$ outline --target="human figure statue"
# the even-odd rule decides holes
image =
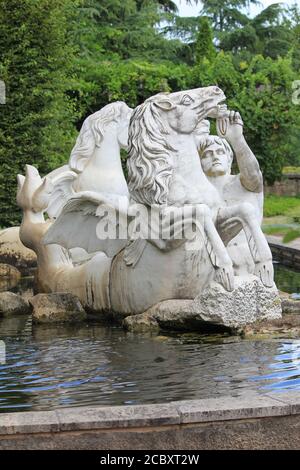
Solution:
[[[45,292],[68,292],[76,294],[84,305],[96,312],[115,312],[123,316],[142,313],[158,303],[174,299],[193,300],[204,292],[219,309],[218,301],[215,297],[215,288],[228,297],[233,296],[242,281],[275,297],[271,253],[260,227],[263,201],[262,178],[258,163],[243,137],[243,124],[239,114],[228,110],[224,102],[226,98],[220,87],[212,86],[171,93],[161,93],[149,98],[132,111],[123,103],[110,104],[88,119],[82,129],[70,160],[66,175],[62,172],[42,179],[35,168],[27,165],[25,177],[19,174],[17,200],[24,213],[19,235],[24,245],[34,250],[38,258],[38,278],[40,289]],[[252,271],[263,283],[248,275],[246,279],[235,278],[233,258],[227,247],[239,233],[244,234],[245,247],[238,246],[240,258],[246,253],[251,253],[253,267]],[[68,250],[80,247],[93,256],[76,266],[68,256]],[[123,175],[120,150],[128,145],[128,181]],[[207,119],[216,119],[219,136],[209,136]],[[235,153],[240,173],[231,175],[232,151],[230,145]],[[136,207],[144,214],[147,222],[143,224]],[[124,218],[126,231],[121,230]],[[150,231],[157,224],[158,231]],[[43,217],[46,211],[50,219]],[[158,213],[159,219],[151,218]]]
[[[233,111],[229,111],[217,119],[217,126],[218,136],[205,134],[198,141],[200,159],[203,170],[209,180],[218,191],[224,204],[219,210],[216,221],[217,229],[233,260],[236,268],[240,266],[247,267],[247,271],[253,272],[260,277],[266,286],[273,286],[273,269],[271,252],[260,227],[263,215],[263,180],[258,161],[248,145],[243,134],[243,122],[239,113]],[[235,175],[231,174],[231,169],[234,153],[236,157],[239,173]],[[249,249],[254,262],[249,262]]]

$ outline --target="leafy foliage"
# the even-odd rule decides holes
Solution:
[[[201,64],[204,59],[206,59],[210,61],[213,60],[216,55],[216,52],[213,43],[213,35],[208,18],[204,16],[199,18],[199,29],[196,41],[195,48],[195,56],[197,64]]]
[[[86,116],[113,100],[124,100],[133,108],[152,94],[163,91],[172,91],[216,84],[226,92],[229,107],[240,111],[244,120],[246,138],[259,160],[265,178],[269,183],[280,177],[284,165],[300,166],[300,156],[298,152],[300,145],[300,107],[292,103],[292,83],[299,78],[300,62],[300,12],[296,5],[288,10],[277,4],[264,9],[254,18],[249,18],[245,7],[258,2],[250,0],[209,0],[201,2],[202,12],[199,17],[188,18],[178,17],[176,4],[171,0],[45,0],[0,0],[0,78],[7,84],[7,105],[1,106],[0,147],[0,200],[1,208],[0,225],[6,226],[18,223],[20,213],[15,206],[16,174],[23,171],[24,163],[34,163],[43,174],[67,160],[76,132]]]
[[[0,46],[1,56],[0,77],[6,82],[7,104],[1,107],[0,146],[0,160],[1,164],[0,185],[1,225],[10,225],[18,222],[19,214],[15,204],[16,186],[16,176],[18,172],[23,172],[25,163],[34,163],[43,174],[56,166],[65,159],[72,145],[75,129],[73,123],[76,116],[68,91],[73,72],[74,48],[68,39],[68,24],[73,18],[74,1],[68,0],[41,0],[37,1],[25,0],[0,0]]]

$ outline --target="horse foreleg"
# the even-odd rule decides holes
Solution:
[[[222,232],[226,233],[225,238],[228,239],[228,225],[235,219],[240,223],[244,231],[253,260],[255,264],[255,273],[261,280],[266,287],[272,287],[274,282],[273,279],[274,273],[272,261],[272,255],[265,237],[258,222],[254,207],[249,203],[242,203],[242,204],[229,207],[219,208],[217,224],[222,238]],[[236,235],[236,231],[232,230],[232,238]]]
[[[228,254],[223,242],[218,233],[214,224],[211,212],[207,205],[202,204],[197,206],[197,214],[203,224],[204,233],[205,233],[204,239],[206,248],[211,261],[215,269],[215,277],[216,281],[222,284],[227,291],[232,291],[234,288],[234,272],[232,262]]]

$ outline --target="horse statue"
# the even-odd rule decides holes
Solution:
[[[134,110],[131,116],[128,132],[128,189],[121,176],[116,184],[113,176],[115,167],[120,172],[120,155],[116,155],[120,149],[120,126],[107,124],[110,136],[100,142],[96,152],[100,162],[108,164],[110,151],[115,152],[116,157],[108,171],[99,165],[100,179],[94,178],[94,163],[92,158],[81,168],[82,157],[69,159],[73,169],[83,170],[73,186],[80,190],[69,198],[55,221],[43,222],[46,227],[38,242],[32,243],[28,238],[28,213],[37,211],[39,224],[51,200],[51,188],[44,194],[44,186],[49,186],[48,179],[39,181],[38,187],[30,183],[28,174],[20,179],[18,202],[24,211],[21,234],[22,243],[44,253],[54,247],[61,254],[74,247],[82,247],[89,253],[96,253],[91,259],[79,267],[70,266],[69,261],[61,257],[61,265],[56,269],[50,290],[74,292],[91,310],[120,312],[124,315],[141,313],[159,302],[169,299],[193,299],[215,280],[228,291],[234,290],[234,274],[232,262],[216,226],[219,212],[225,205],[218,191],[206,176],[202,168],[197,147],[196,130],[206,118],[219,118],[228,112],[224,102],[226,97],[220,88],[213,86],[172,93],[160,93],[148,99]],[[99,226],[104,220],[108,235],[111,228],[121,227],[125,220],[130,228],[122,236],[108,237],[99,237]],[[158,215],[158,228],[153,235],[149,234],[153,214]],[[239,211],[236,207],[230,215],[244,220],[244,210]],[[257,230],[249,223],[239,225],[240,229]],[[43,263],[42,276],[47,276],[47,262]],[[30,217],[30,232],[34,231],[34,217]],[[269,279],[261,275],[261,280],[266,285],[271,284]],[[169,228],[168,236],[164,236],[164,228]],[[83,177],[86,168],[87,178]],[[125,120],[123,132],[127,125]]]
[[[47,213],[52,218],[57,218],[67,201],[77,193],[85,191],[99,192],[99,187],[102,193],[118,194],[128,198],[128,191],[120,160],[120,149],[127,149],[129,121],[132,111],[124,102],[119,101],[107,105],[85,119],[82,126],[74,147],[71,152],[69,163],[53,171],[47,175],[53,185],[53,190],[48,204]]]

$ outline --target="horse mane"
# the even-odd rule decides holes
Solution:
[[[118,121],[127,107],[126,103],[118,100],[117,102],[111,103],[105,106],[98,111],[86,118],[82,126],[74,147],[72,149],[69,161],[69,165],[72,170],[78,173],[82,172],[87,161],[93,155],[95,148],[100,146],[105,131],[105,127],[112,121]]]
[[[173,158],[172,153],[176,150],[169,145],[165,136],[169,133],[167,127],[163,122],[158,108],[155,104],[155,99],[163,95],[159,94],[147,100],[136,108],[131,117],[129,128],[129,158],[127,159],[128,177],[128,185],[131,196],[138,202],[146,205],[159,204],[166,204],[168,196],[170,182],[173,172]]]

